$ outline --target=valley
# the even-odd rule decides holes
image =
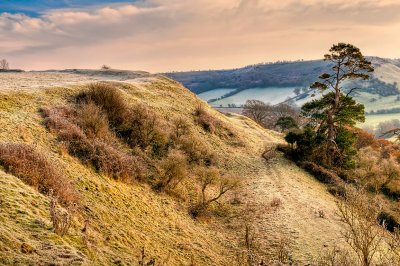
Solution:
[[[309,86],[319,74],[328,69],[329,65],[319,59],[312,61],[282,62],[267,64],[260,64],[232,70],[166,73],[167,75],[181,82],[213,107],[241,107],[247,100],[256,99],[274,105],[292,99],[289,103],[299,107],[306,102],[312,99],[313,92],[304,93],[303,90]],[[347,88],[355,86],[361,88],[352,94],[357,101],[365,105],[365,110],[367,114],[365,123],[358,126],[363,127],[374,127],[382,122],[400,118],[400,104],[400,94],[398,85],[400,80],[400,61],[375,57],[370,57],[375,68],[371,81],[346,84]],[[297,87],[301,91],[297,97],[294,91]],[[264,87],[259,87],[254,84],[270,84]]]

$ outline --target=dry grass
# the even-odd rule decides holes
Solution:
[[[41,151],[46,151],[46,155],[59,164],[64,174],[74,182],[81,195],[83,206],[76,215],[68,234],[61,238],[52,232],[47,198],[36,192],[13,176],[0,172],[0,192],[2,201],[0,211],[0,263],[7,265],[37,265],[53,263],[63,265],[83,264],[90,265],[136,264],[139,247],[145,246],[147,257],[162,261],[169,256],[168,265],[223,265],[230,265],[240,247],[237,240],[242,238],[242,221],[233,215],[222,218],[210,218],[196,222],[187,213],[187,208],[164,193],[156,193],[143,182],[132,185],[114,181],[101,172],[97,173],[75,158],[59,153],[60,140],[57,127],[63,128],[58,122],[51,131],[55,134],[50,134],[42,125],[43,120],[36,111],[41,107],[64,106],[71,105],[70,99],[86,88],[69,86],[68,87],[37,90],[31,93],[7,93],[6,99],[2,98],[0,108],[0,141],[36,143]],[[200,127],[194,127],[178,139],[194,136],[218,159],[218,166],[241,176],[245,183],[241,202],[254,202],[255,210],[256,228],[265,250],[269,247],[266,243],[275,243],[274,232],[282,228],[294,235],[295,247],[292,256],[305,262],[309,255],[318,253],[321,246],[332,239],[340,223],[331,218],[333,200],[322,186],[305,173],[281,158],[273,165],[266,167],[264,160],[260,158],[265,142],[274,143],[284,142],[278,134],[264,130],[248,119],[238,115],[225,116],[205,105],[206,112],[227,125],[243,143],[242,147],[229,144],[237,137],[222,138],[218,133],[210,134]],[[194,110],[200,100],[177,83],[165,78],[159,77],[130,81],[126,83],[113,83],[123,95],[125,101],[132,106],[141,102],[161,118],[182,116],[192,125]],[[279,194],[285,204],[275,216],[273,221],[269,220],[263,204],[270,201],[271,194]],[[82,242],[82,228],[86,219],[90,219],[90,228],[86,242]],[[326,210],[327,219],[316,219],[310,208]],[[30,254],[18,252],[24,242],[38,252]],[[175,189],[180,192],[182,187],[192,184],[189,178],[182,181]],[[82,130],[77,120],[64,119],[76,125],[78,137]],[[218,190],[218,186],[213,186],[208,190],[210,199]],[[196,188],[181,192],[196,195]],[[78,117],[74,110],[68,117]],[[130,150],[121,143],[124,151]]]

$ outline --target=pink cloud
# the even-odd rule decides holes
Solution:
[[[2,51],[16,66],[24,68],[36,68],[97,67],[105,62],[116,67],[157,71],[188,69],[236,67],[257,62],[282,59],[319,58],[333,42],[348,41],[360,46],[364,52],[389,57],[399,57],[398,50],[400,39],[397,35],[400,29],[400,2],[391,0],[374,1],[362,0],[349,1],[341,0],[280,0],[199,0],[195,1],[177,0],[148,0],[136,5],[131,4],[115,5],[85,9],[51,10],[37,18],[6,13],[0,14],[0,34]],[[382,40],[385,40],[385,49],[380,50]]]

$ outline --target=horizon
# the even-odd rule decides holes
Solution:
[[[400,53],[397,48],[400,44],[397,33],[400,29],[400,4],[393,0],[375,1],[361,0],[348,3],[344,0],[323,1],[319,0],[283,1],[260,0],[256,1],[246,0],[200,0],[191,3],[181,0],[145,0],[131,1],[109,0],[62,1],[46,0],[8,0],[0,4],[0,34],[3,38],[0,57],[8,59],[11,67],[29,70],[64,69],[85,68],[96,69],[104,64],[116,69],[131,69],[148,71],[152,73],[233,69],[266,62],[322,59],[332,44],[340,42],[352,43],[361,49],[364,54],[384,58],[400,58]]]

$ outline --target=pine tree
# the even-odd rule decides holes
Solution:
[[[358,88],[352,88],[344,95],[342,86],[344,81],[360,79],[365,80],[369,79],[369,73],[374,71],[371,62],[366,59],[358,48],[350,44],[341,43],[334,45],[324,57],[324,61],[329,61],[332,65],[331,72],[320,75],[320,80],[311,85],[311,89],[317,89],[322,92],[331,91],[320,100],[311,102],[303,108],[306,111],[316,110],[320,109],[321,112],[315,112],[313,116],[321,120],[320,130],[326,127],[327,133],[327,141],[326,156],[328,165],[332,165],[332,159],[338,151],[338,146],[335,140],[340,128],[345,125],[352,125],[357,121],[363,120],[359,105],[352,103],[353,99],[349,95]]]

